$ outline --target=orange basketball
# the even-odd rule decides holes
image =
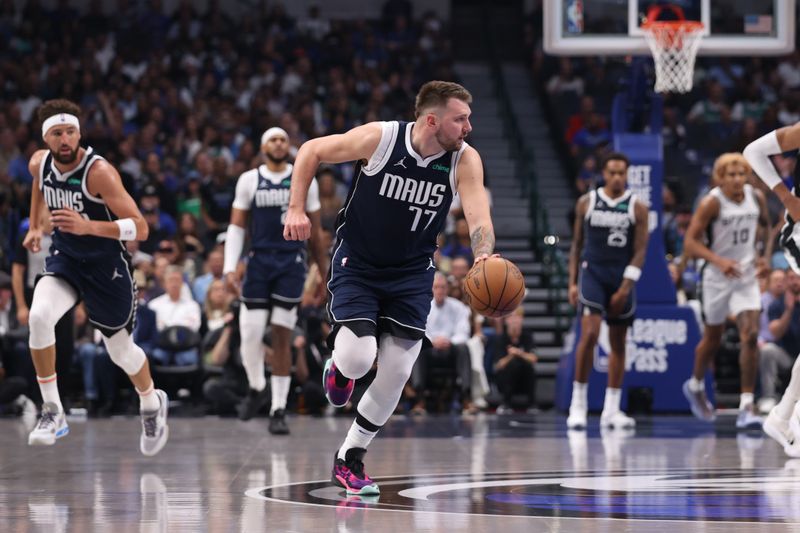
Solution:
[[[518,267],[508,260],[501,257],[492,257],[475,265],[468,273],[463,284],[464,290],[468,297],[470,306],[477,312],[485,316],[494,318],[506,316],[514,311],[522,302],[525,292],[525,280]]]

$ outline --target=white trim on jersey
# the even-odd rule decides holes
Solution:
[[[378,145],[366,164],[361,169],[365,174],[370,176],[374,175],[386,165],[392,153],[397,138],[399,127],[399,123],[395,121],[385,121],[380,123],[382,130],[381,138]]]
[[[612,208],[632,197],[632,191],[629,189],[625,190],[622,195],[615,199],[611,199],[605,192],[602,188],[596,189],[597,196]]]
[[[82,182],[81,186],[84,194],[88,200],[104,205],[105,205],[105,201],[102,199],[91,194],[88,189],[88,174],[91,167],[96,161],[105,159],[98,155],[90,160],[86,167],[85,171],[82,177]]]
[[[405,324],[389,316],[385,315],[379,315],[378,318],[381,319],[387,319],[398,324],[399,325],[406,328],[424,332],[426,331],[425,328],[420,328]]]
[[[279,184],[284,180],[291,177],[293,169],[293,164],[287,164],[287,168],[281,172],[276,172],[270,171],[266,165],[262,164],[257,168],[251,169],[241,174],[237,181],[234,200],[231,207],[241,210],[249,211],[256,194],[258,188],[259,174],[263,175],[265,178],[274,184]],[[319,199],[319,188],[315,177],[313,178],[307,195],[306,208],[306,212],[312,212],[317,211],[322,208]]]
[[[89,156],[93,153],[93,149],[90,147],[86,147],[84,155],[79,164],[74,168],[70,170],[63,174],[60,172],[53,162],[56,158],[52,158],[51,163],[51,168],[57,181],[64,182],[70,177],[78,170],[82,168]]]
[[[416,160],[418,166],[426,168],[428,164],[442,156],[447,151],[443,150],[426,158],[424,158],[414,150],[411,141],[411,136],[412,128],[415,123],[410,121],[406,126],[405,137],[405,141],[406,149],[411,156]]]
[[[451,166],[449,176],[450,185],[453,198],[455,198],[458,193],[457,188],[458,183],[457,180],[457,167],[460,161],[462,155],[468,145],[466,142],[463,142],[461,148],[457,151],[452,154],[451,161]],[[452,208],[452,202],[451,204],[451,210]]]
[[[586,212],[584,218],[585,222],[589,220],[596,204],[597,196],[597,190],[591,190],[589,193],[589,204]]]

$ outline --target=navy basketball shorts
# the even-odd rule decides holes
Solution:
[[[583,307],[584,312],[596,313],[605,315],[609,324],[623,324],[632,322],[635,311],[635,288],[630,291],[627,301],[621,313],[617,316],[609,318],[607,312],[611,298],[623,282],[624,265],[621,269],[617,266],[610,267],[588,263],[582,260],[580,267],[579,276],[579,300]]]
[[[347,326],[359,336],[372,335],[379,337],[382,333],[413,340],[423,339],[432,299],[432,286],[435,270],[430,259],[419,260],[418,264],[409,265],[403,268],[377,267],[367,264],[352,256],[340,247],[334,255],[328,281],[328,315],[335,327]]]
[[[249,309],[269,309],[275,306],[291,310],[301,302],[307,271],[306,249],[288,251],[251,251],[242,290],[241,299]]]
[[[84,302],[89,320],[108,338],[124,328],[131,332],[134,326],[137,297],[137,290],[132,274],[133,270],[128,253],[121,251],[117,254],[98,259],[85,260],[77,259],[56,251],[45,260],[45,271],[39,276],[55,276],[65,280],[73,287]]]

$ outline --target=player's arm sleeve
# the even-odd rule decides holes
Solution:
[[[311,213],[317,211],[321,209],[321,204],[319,198],[319,192],[318,183],[315,177],[311,183],[309,189],[306,201],[306,212]]]
[[[783,152],[779,143],[776,130],[773,131],[757,139],[746,146],[743,152],[744,157],[761,180],[771,189],[782,183],[782,180],[769,156]]]
[[[250,210],[251,205],[255,195],[258,185],[258,175],[256,172],[248,171],[240,176],[237,182],[235,193],[235,197],[232,206],[234,208],[242,210]]]

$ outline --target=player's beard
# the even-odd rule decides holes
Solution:
[[[272,163],[278,165],[283,163],[287,161],[288,157],[288,153],[287,153],[282,157],[275,157],[270,154],[266,152],[264,153],[265,157]]]
[[[78,151],[79,147],[75,149],[70,151],[67,155],[63,155],[60,149],[58,151],[52,152],[54,159],[58,162],[62,164],[70,164],[74,162],[77,158]]]
[[[463,140],[461,139],[450,140],[445,138],[441,132],[436,132],[435,137],[438,143],[445,151],[450,152],[454,152],[458,151],[461,147]]]

